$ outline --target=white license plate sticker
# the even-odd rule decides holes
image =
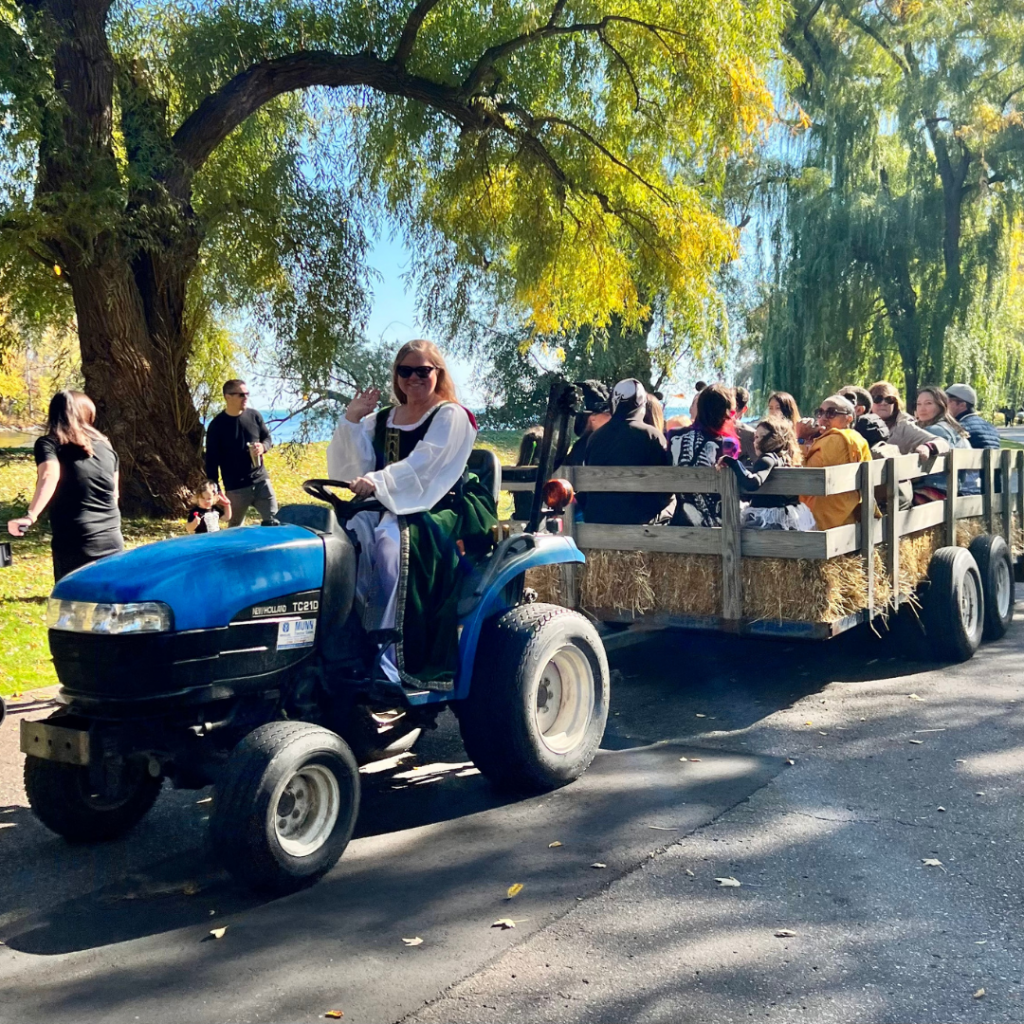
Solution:
[[[316,619],[282,620],[278,625],[277,649],[313,646],[314,643],[317,621]]]

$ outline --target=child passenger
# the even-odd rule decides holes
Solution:
[[[753,441],[755,460],[749,469],[733,456],[724,456],[716,463],[720,469],[730,468],[735,473],[741,495],[753,495],[741,509],[741,529],[813,530],[815,526],[813,514],[796,496],[774,495],[761,495],[757,493],[775,467],[798,467],[802,461],[795,429],[789,420],[773,416],[760,422],[755,429]]]
[[[216,483],[207,479],[193,494],[192,505],[186,514],[186,529],[189,534],[219,532],[221,518],[231,519],[231,504],[224,494],[219,493]]]

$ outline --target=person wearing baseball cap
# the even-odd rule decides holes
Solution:
[[[998,449],[1000,445],[1000,438],[995,426],[974,411],[978,401],[976,390],[967,383],[955,383],[945,389],[949,412],[967,433],[970,446],[976,449]]]
[[[646,391],[639,379],[629,378],[618,382],[611,393],[611,420],[593,434],[586,451],[586,466],[666,466],[671,464],[665,436],[654,427],[644,422],[647,399]],[[645,524],[657,519],[672,502],[672,494],[631,492],[590,492],[576,498],[581,503],[585,521],[589,523]]]

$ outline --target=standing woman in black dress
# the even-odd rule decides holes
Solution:
[[[96,409],[91,399],[84,393],[66,390],[56,393],[50,402],[47,433],[36,441],[34,452],[37,465],[37,481],[35,491],[25,516],[8,522],[9,533],[17,537],[25,534],[46,507],[50,505],[51,541],[55,581],[93,561],[124,549],[119,508],[119,461],[107,438],[94,427]]]

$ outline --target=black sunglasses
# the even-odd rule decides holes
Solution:
[[[816,417],[829,419],[850,414],[841,409],[831,407],[829,408],[820,408],[816,410]]]
[[[408,380],[414,375],[421,379],[427,379],[431,373],[435,371],[436,367],[425,365],[413,367],[404,365],[400,365],[396,369],[397,374],[401,379]]]
[[[250,393],[247,391],[235,391],[231,392],[226,392],[225,394],[229,395],[245,397],[249,397]]]
[[[896,400],[896,399],[890,396],[872,396],[872,400],[873,404],[881,404],[894,405]]]

